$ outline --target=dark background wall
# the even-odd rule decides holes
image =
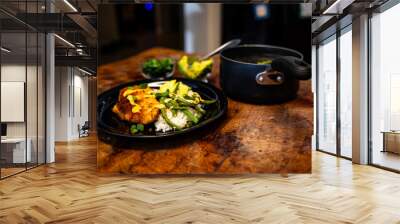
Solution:
[[[223,42],[227,41],[234,38],[242,38],[242,43],[253,44],[263,44],[276,45],[291,48],[299,51],[303,53],[306,61],[311,62],[311,16],[306,13],[302,14],[302,7],[298,4],[281,4],[270,4],[267,6],[268,16],[264,18],[256,18],[255,13],[255,5],[247,4],[224,4],[222,10],[222,38]],[[311,6],[309,11],[311,14]]]
[[[103,64],[127,57],[149,48],[156,46],[160,46],[183,50],[184,46],[184,28],[185,18],[183,14],[184,7],[183,4],[150,4],[145,4],[99,5],[98,29],[99,33],[99,63]],[[267,16],[260,18],[256,16],[256,4],[223,4],[221,8],[221,20],[211,22],[221,23],[221,43],[236,38],[241,38],[243,43],[278,45],[295,49],[303,53],[307,62],[311,62],[311,7],[307,9],[298,4],[267,4]]]
[[[183,8],[181,4],[156,5],[152,4],[117,4],[115,5],[108,4],[99,6],[98,21],[99,43],[99,64],[102,64],[120,59],[137,53],[143,50],[156,46],[162,46],[177,49],[183,49]]]

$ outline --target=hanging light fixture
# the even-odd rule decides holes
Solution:
[[[76,48],[76,46],[67,40],[57,34],[54,34],[54,36],[69,46],[73,48]]]
[[[4,47],[1,47],[1,49],[0,47],[1,51],[8,53],[9,53],[12,51]]]
[[[75,12],[79,12],[78,11],[68,0],[63,0],[65,4]]]
[[[94,75],[92,73],[83,69],[79,67],[76,68],[83,73],[88,75],[90,76]]]

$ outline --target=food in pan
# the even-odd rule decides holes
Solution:
[[[268,55],[247,55],[246,57],[242,56],[236,57],[233,59],[236,61],[248,63],[254,64],[267,65],[272,64],[272,57]]]
[[[201,121],[207,110],[207,106],[216,102],[215,100],[207,100],[202,98],[199,93],[195,92],[188,86],[182,82],[177,82],[176,80],[164,81],[159,87],[150,88],[153,84],[139,85],[124,88],[120,91],[117,102],[114,106],[112,110],[120,120],[127,121],[130,125],[129,132],[134,135],[152,128],[157,132],[165,132],[185,129],[193,126],[197,124]]]
[[[194,57],[190,57],[185,55],[178,62],[178,66],[180,73],[186,77],[192,79],[200,79],[210,72],[211,72],[213,61],[212,59],[205,60],[201,61]]]
[[[166,77],[173,72],[174,64],[173,60],[170,58],[166,58],[162,59],[151,59],[146,61],[142,66],[142,70],[143,74],[144,74],[150,78],[159,78]]]
[[[264,59],[257,61],[257,64],[265,65],[270,64],[272,64],[272,60],[270,59]]]

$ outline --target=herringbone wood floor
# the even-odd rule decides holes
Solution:
[[[92,137],[80,141],[57,144],[57,163],[40,167],[22,174],[0,181],[0,223],[165,223],[171,224],[182,223],[374,223],[400,223],[400,175],[366,166],[353,165],[348,161],[317,152],[313,153],[313,175],[291,175],[284,177],[277,175],[235,176],[197,176],[185,177],[175,176],[139,177],[123,175],[101,175],[96,172],[96,139]]]

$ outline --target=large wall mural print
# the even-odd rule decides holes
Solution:
[[[311,4],[221,4],[215,3],[153,4],[141,4],[99,5],[99,36],[98,99],[97,117],[98,139],[97,165],[99,173],[151,174],[236,174],[259,173],[311,173],[311,139],[313,127],[313,95],[311,89]]]

